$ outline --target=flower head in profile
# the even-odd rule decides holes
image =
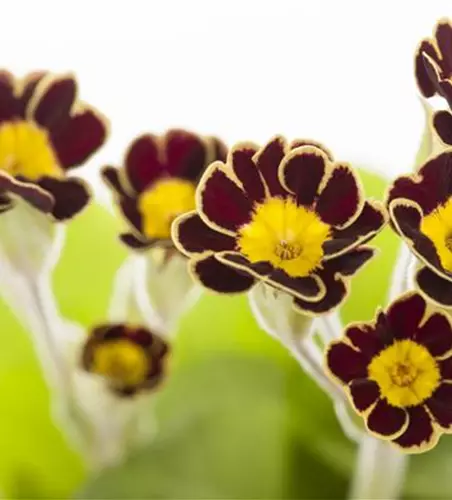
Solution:
[[[422,40],[417,49],[415,60],[415,73],[418,86],[423,96],[429,98],[436,94],[444,98],[452,110],[452,25],[450,20],[443,18],[435,26],[433,38],[429,38]],[[452,114],[448,111],[442,110],[436,112],[433,116],[433,124],[441,140],[448,145],[452,145]]]
[[[447,315],[437,312],[429,313],[424,299],[419,294],[411,292],[400,297],[384,312],[378,313],[375,323],[359,323],[350,325],[346,330],[343,338],[331,344],[326,353],[327,370],[345,389],[355,410],[362,416],[369,431],[380,438],[385,439],[407,452],[414,453],[423,452],[435,446],[441,433],[452,432],[452,328]]]
[[[0,71],[0,211],[4,212],[12,208],[17,198],[22,199],[41,211],[52,215],[55,220],[65,220],[79,212],[89,201],[89,193],[85,184],[77,178],[66,176],[69,170],[81,165],[103,145],[107,135],[107,127],[105,119],[93,108],[78,100],[76,79],[71,75],[58,76],[47,73],[32,73],[20,81],[6,71]]]
[[[345,163],[335,163],[330,154],[322,145],[296,140],[290,147],[282,137],[276,137],[261,149],[250,143],[239,144],[230,151],[227,162],[216,162],[209,166],[199,183],[196,194],[196,209],[178,218],[173,225],[173,238],[178,248],[190,258],[189,266],[195,278],[207,288],[223,293],[247,292],[258,280],[295,296],[295,305],[304,312],[314,314],[325,312],[338,305],[347,295],[349,278],[374,255],[373,249],[363,244],[372,238],[386,223],[385,211],[378,203],[365,200],[359,183],[351,167]]]
[[[410,176],[402,176],[395,180],[388,194],[388,207],[393,227],[407,243],[412,251],[419,259],[421,263],[415,277],[416,284],[424,294],[437,303],[443,306],[452,307],[452,152],[448,151],[440,154],[430,159],[414,174]]]
[[[133,327],[123,324],[107,324],[96,327],[91,333],[83,348],[82,359],[82,368],[105,379],[109,387],[120,396],[132,396],[139,392],[151,390],[160,383],[164,375],[165,362],[169,351],[168,345],[157,335],[142,327]]]
[[[195,187],[202,173],[211,161],[225,159],[226,149],[222,142],[215,138],[199,136],[184,130],[173,129],[159,137],[148,134],[136,138],[129,147],[125,155],[123,167],[119,169],[108,166],[103,169],[103,178],[113,191],[117,202],[130,227],[130,232],[121,235],[122,242],[135,249],[145,249],[156,245],[172,247],[171,234],[171,225],[175,217],[193,209],[195,205]]]

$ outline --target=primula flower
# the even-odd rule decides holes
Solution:
[[[164,367],[169,347],[159,336],[142,327],[133,327],[122,324],[106,324],[97,327],[91,333],[83,348],[82,359],[82,367],[87,371],[102,377],[106,380],[110,388],[120,396],[131,396],[139,392],[152,389],[160,383],[164,374]]]
[[[368,430],[380,438],[388,440],[405,451],[415,453],[425,451],[435,446],[442,432],[452,432],[452,328],[447,315],[437,312],[428,312],[425,300],[418,293],[410,292],[394,301],[386,312],[379,312],[374,323],[359,323],[348,326],[342,339],[331,343],[326,354],[327,367],[333,378],[343,385],[356,412],[363,417]]]
[[[452,26],[450,20],[446,19],[441,19],[436,25],[434,32],[434,37],[422,40],[417,49],[415,60],[415,70],[418,86],[422,94],[428,98],[436,94],[441,96],[446,100],[452,110]],[[448,111],[442,110],[436,112],[433,117],[433,123],[436,130],[442,141],[452,146],[452,114]]]
[[[132,231],[121,235],[122,242],[135,249],[144,249],[157,245],[172,247],[171,234],[171,224],[175,217],[193,209],[195,205],[195,188],[200,176],[208,164],[216,159],[225,159],[226,149],[222,142],[215,138],[205,138],[187,131],[174,129],[159,137],[149,134],[141,136],[134,140],[126,152],[123,167],[119,169],[109,166],[103,168],[103,178],[115,193],[117,202]]]
[[[420,260],[422,264],[415,277],[416,282],[420,289],[424,293],[432,300],[443,306],[452,306],[452,152],[444,152],[429,160],[414,175],[398,177],[390,189],[387,201],[391,219],[394,228],[408,244],[411,250]]]
[[[21,80],[15,78],[8,72],[0,71],[0,211],[5,212],[15,205],[15,198],[21,198],[42,212],[51,214],[56,220],[63,220],[71,217],[81,210],[89,200],[89,192],[86,186],[80,179],[67,177],[67,171],[84,163],[105,141],[107,134],[106,120],[95,110],[77,99],[77,84],[74,77],[70,75],[57,76],[47,73],[33,73]]]
[[[178,218],[173,225],[173,238],[178,248],[190,258],[190,268],[195,278],[208,289],[223,293],[246,292],[259,280],[295,296],[296,307],[309,313],[323,313],[338,305],[347,295],[349,277],[373,256],[374,250],[361,244],[372,238],[385,225],[386,217],[384,209],[376,202],[364,200],[360,185],[351,167],[345,163],[334,163],[329,152],[318,144],[296,141],[290,147],[282,137],[276,137],[260,150],[253,144],[239,144],[230,151],[227,163],[216,162],[209,166],[199,183],[196,194],[197,209]]]

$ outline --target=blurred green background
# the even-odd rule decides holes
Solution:
[[[8,498],[312,498],[344,498],[353,468],[355,447],[342,435],[329,400],[304,374],[297,364],[281,346],[258,328],[248,308],[246,297],[220,297],[206,294],[182,319],[174,350],[173,369],[166,385],[156,396],[158,432],[151,444],[133,455],[122,465],[90,478],[81,460],[52,422],[49,412],[49,394],[28,336],[4,304],[0,304],[2,331],[0,338],[0,491]],[[67,244],[54,275],[54,287],[63,315],[88,327],[105,319],[115,273],[128,253],[117,241],[118,221],[100,206],[93,205],[68,226]],[[385,304],[389,275],[396,257],[398,240],[387,228],[375,241],[382,251],[353,281],[351,298],[341,311],[345,321],[370,319],[377,305]],[[435,451],[411,459],[404,498],[452,498],[452,479],[449,468],[452,445],[450,438],[444,436]],[[367,195],[382,199],[386,181],[373,174],[363,174]]]

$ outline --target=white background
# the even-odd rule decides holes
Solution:
[[[308,137],[323,141],[340,159],[366,165],[390,176],[410,170],[424,125],[413,73],[413,55],[420,38],[430,35],[436,19],[452,14],[452,1],[272,1],[173,1],[165,0],[17,1],[1,0],[0,65],[20,74],[40,67],[59,72],[73,69],[80,78],[82,98],[95,105],[112,120],[112,133],[109,142],[87,167],[92,173],[102,164],[120,162],[124,148],[132,137],[143,131],[161,132],[172,126],[183,126],[203,133],[220,135],[228,144],[240,140],[265,141],[277,132],[293,137]]]

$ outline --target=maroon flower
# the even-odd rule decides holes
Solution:
[[[331,343],[326,354],[326,364],[330,373],[345,389],[355,410],[365,421],[367,429],[372,433],[411,453],[423,452],[435,446],[441,433],[450,433],[452,429],[452,328],[447,315],[437,312],[428,312],[425,300],[417,293],[411,292],[400,297],[384,312],[379,312],[374,323],[359,323],[351,325],[346,329],[343,339]]]
[[[452,307],[452,152],[445,152],[432,158],[421,167],[418,172],[410,176],[403,176],[396,179],[389,191],[387,203],[393,227],[407,243],[412,251],[420,260],[422,264],[416,275],[416,282],[420,289],[424,293],[432,300],[443,306]]]
[[[87,371],[105,378],[110,388],[120,396],[130,396],[142,391],[153,389],[160,383],[164,375],[165,361],[170,347],[157,335],[142,327],[133,327],[122,324],[107,324],[96,327],[91,333],[83,348],[82,359],[82,367]]]
[[[325,312],[338,305],[347,295],[349,278],[367,261],[373,256],[373,249],[363,245],[383,227],[386,221],[385,210],[377,203],[364,200],[360,186],[351,167],[344,163],[334,163],[329,152],[319,145],[308,144],[308,141],[295,141],[290,147],[282,137],[276,137],[261,149],[250,143],[236,145],[229,154],[227,163],[215,162],[204,173],[196,192],[197,209],[178,218],[173,225],[173,238],[178,249],[190,257],[189,265],[194,276],[206,287],[219,293],[232,293],[248,291],[259,279],[294,296],[296,307],[313,314]]]
[[[433,38],[429,38],[422,40],[417,49],[415,60],[415,70],[418,86],[422,94],[427,98],[437,94],[447,100],[450,108],[452,108],[452,27],[451,22],[447,19],[441,19],[436,25]],[[444,143],[452,145],[452,114],[448,111],[442,110],[436,112],[433,117],[433,124],[439,136]]]
[[[114,192],[117,202],[132,231],[121,235],[122,241],[133,249],[146,249],[156,244],[172,248],[171,233],[171,224],[175,217],[193,209],[195,205],[195,188],[200,176],[209,163],[218,159],[225,159],[226,149],[222,142],[212,137],[202,137],[187,131],[174,129],[159,137],[148,134],[136,138],[129,147],[125,155],[124,166],[119,169],[108,166],[103,169],[103,178]]]
[[[17,197],[21,198],[42,212],[50,214],[57,220],[64,220],[78,213],[89,201],[89,192],[86,186],[80,179],[68,177],[66,174],[69,169],[82,165],[104,143],[107,133],[106,121],[97,111],[77,99],[77,83],[72,75],[56,76],[49,73],[32,73],[23,80],[16,79],[7,71],[0,71],[0,211],[6,211],[12,208]]]

